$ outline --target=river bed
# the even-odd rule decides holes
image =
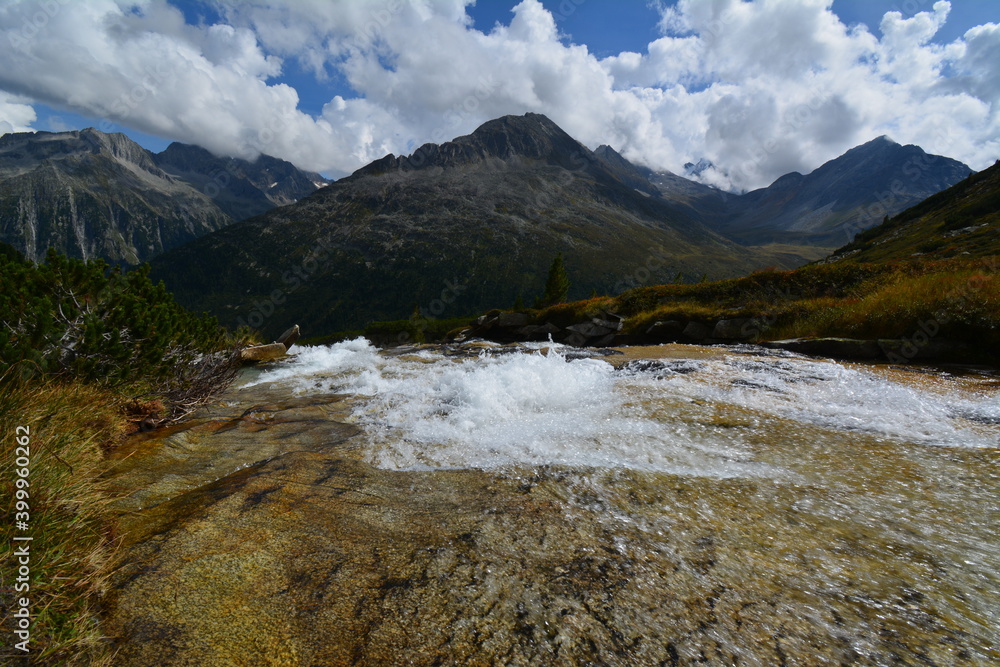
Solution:
[[[599,351],[548,345],[421,346],[380,351],[361,339],[327,347],[301,349],[293,360],[250,375],[186,424],[134,438],[120,453],[110,476],[120,495],[126,561],[110,601],[111,628],[120,638],[121,665],[655,665],[661,664],[774,665],[983,665],[1000,663],[1000,382],[991,372],[845,364],[748,347],[665,346]]]

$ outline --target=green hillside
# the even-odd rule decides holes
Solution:
[[[857,262],[876,262],[920,258],[926,259],[977,258],[1000,255],[1000,163],[997,163],[887,220],[880,225],[859,234],[854,241],[836,252],[833,259]]]

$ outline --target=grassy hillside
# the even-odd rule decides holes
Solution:
[[[977,258],[1000,255],[1000,162],[991,167],[975,174],[857,236],[854,241],[836,252],[833,259],[856,262],[877,262],[918,258],[926,259]]]
[[[821,338],[832,337],[913,341],[922,346],[933,340],[964,346],[971,351],[964,360],[996,363],[1000,358],[994,351],[1000,348],[1000,256],[975,259],[873,263],[847,262],[810,266],[791,271],[763,271],[741,278],[690,285],[660,285],[629,290],[616,297],[600,297],[560,304],[543,310],[528,311],[534,323],[550,322],[560,327],[587,320],[606,311],[626,316],[623,334],[636,337],[637,341],[656,342],[643,338],[656,322],[700,323],[710,327],[720,320],[747,319],[746,329],[752,343],[793,338]]]

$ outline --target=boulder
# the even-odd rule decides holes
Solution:
[[[473,325],[480,331],[486,332],[494,327],[498,321],[501,314],[501,311],[494,309],[481,316],[474,321]]]
[[[577,346],[602,346],[610,344],[622,329],[624,324],[624,316],[602,310],[599,315],[593,317],[588,321],[571,325],[565,328],[570,333],[565,342]]]
[[[560,333],[560,328],[551,323],[547,322],[541,325],[529,325],[519,328],[515,333],[525,340],[539,340],[543,341],[548,339],[549,336]]]
[[[600,315],[591,319],[591,322],[595,324],[612,330],[618,333],[623,328],[625,317],[618,314],[607,311],[602,311]]]
[[[503,312],[499,314],[494,325],[503,328],[517,328],[525,326],[529,324],[530,318],[527,314],[516,312]]]
[[[877,359],[883,356],[883,352],[880,346],[881,341],[830,337],[832,338],[800,338],[763,342],[762,346],[774,349],[782,349],[808,355],[844,359],[855,359],[866,360]]]
[[[618,333],[619,328],[614,328],[601,325],[592,321],[571,325],[566,328],[567,330],[581,335],[586,338],[591,338],[604,337],[610,334]]]
[[[616,343],[617,335],[618,334],[612,333],[601,338],[596,340],[592,340],[588,341],[588,346],[595,347],[605,347],[614,345]]]
[[[876,344],[889,362],[896,363],[906,363],[910,361],[921,361],[946,360],[968,358],[975,356],[976,352],[970,346],[942,339],[924,338],[913,337],[915,339],[879,339]],[[877,341],[868,341],[874,343]]]
[[[701,341],[710,337],[714,328],[699,322],[692,321],[685,326],[682,332],[682,336],[688,339],[696,341]]]
[[[285,345],[286,350],[290,349],[300,336],[300,330],[299,325],[296,324],[284,332],[275,342]]]
[[[746,340],[750,338],[753,332],[751,327],[746,326],[752,321],[748,318],[723,319],[716,323],[710,338],[722,339]],[[744,328],[752,330],[748,333],[744,332]]]
[[[651,337],[657,340],[670,342],[674,342],[683,336],[685,326],[683,322],[675,320],[669,320],[665,321],[657,321],[647,329],[646,334]]]
[[[245,362],[262,362],[271,361],[284,356],[287,352],[286,346],[281,343],[273,343],[269,344],[247,347],[240,351],[241,360]]]

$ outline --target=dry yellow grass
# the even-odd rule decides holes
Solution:
[[[602,309],[626,315],[625,333],[642,335],[654,322],[667,320],[711,322],[736,317],[756,318],[768,325],[760,328],[759,340],[805,337],[906,338],[919,331],[982,350],[981,360],[995,360],[1000,346],[1000,257],[987,257],[929,261],[915,261],[875,264],[838,263],[808,266],[792,271],[763,271],[741,278],[707,283],[652,286],[631,290],[620,295],[561,304],[542,311],[530,311],[536,322],[549,321],[561,326],[590,317]]]
[[[9,501],[0,539],[7,545],[12,545],[14,535],[30,536],[30,590],[26,592],[3,591],[4,631],[8,637],[12,629],[13,598],[28,597],[32,619],[29,649],[34,664],[102,666],[113,664],[110,644],[100,630],[100,602],[115,564],[115,538],[108,517],[109,494],[99,478],[103,468],[103,450],[120,439],[128,426],[114,393],[80,384],[19,380],[11,368],[0,379],[0,431],[3,443],[0,476],[3,497]],[[15,433],[18,426],[28,428],[30,453],[28,530],[16,530],[14,508],[16,446]],[[8,655],[24,655],[4,644]]]

